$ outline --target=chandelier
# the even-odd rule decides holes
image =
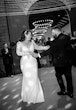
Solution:
[[[34,37],[35,37],[38,36],[36,37],[42,36],[46,33],[48,28],[52,26],[53,20],[49,19],[45,19],[41,20],[35,21],[32,23],[35,28],[32,30]]]
[[[53,20],[49,19],[44,19],[46,20],[40,20],[33,22],[33,24],[35,27],[36,28],[46,28],[46,29],[51,26],[52,26]]]

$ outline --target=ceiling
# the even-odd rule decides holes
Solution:
[[[76,6],[76,0],[67,0],[70,1],[66,3],[67,5],[67,6],[61,1],[63,0],[40,0],[36,2],[30,7],[29,12],[30,16],[29,19],[30,23],[30,27],[33,28],[32,24],[31,26],[32,22],[43,19],[52,19],[53,21],[52,27],[58,27],[62,28],[63,27],[67,24],[69,23],[68,6],[71,7],[72,7]]]
[[[30,17],[29,18],[30,23],[31,23],[36,20],[41,19],[48,19],[48,18],[53,20],[54,21],[52,26],[56,26],[61,27],[65,26],[68,22],[69,24],[69,19],[66,9],[68,8],[72,8],[76,6],[76,0],[36,0],[35,1],[38,1],[33,4],[32,1],[34,1],[34,0],[0,0],[0,17],[3,16],[12,16],[21,15],[25,15],[26,13],[29,14]],[[65,2],[63,3],[62,1],[63,1]],[[67,7],[65,5],[66,3]],[[32,29],[32,26],[31,27]]]
[[[48,19],[54,20],[53,21],[52,27],[58,27],[62,28],[64,26],[69,23],[69,18],[67,12],[64,10],[57,10],[59,11],[48,12],[35,14],[31,14],[29,17],[29,20],[30,28],[34,28],[35,27],[31,24],[35,21]]]

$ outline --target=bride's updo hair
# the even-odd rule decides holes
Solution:
[[[24,41],[26,38],[25,33],[27,36],[30,31],[32,35],[32,32],[29,30],[25,30],[21,33],[21,37],[20,41]]]

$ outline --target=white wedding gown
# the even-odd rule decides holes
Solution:
[[[40,81],[38,77],[38,69],[36,57],[35,59],[29,52],[33,52],[34,51],[34,47],[33,42],[31,43],[30,47],[26,47],[23,43],[19,42],[17,44],[17,48],[16,52],[17,50],[17,55],[21,55],[22,56],[20,61],[20,65],[23,76],[22,83],[22,88],[21,95],[22,99],[24,102],[37,103],[44,102],[44,96],[42,87]],[[27,54],[24,54],[25,53]]]

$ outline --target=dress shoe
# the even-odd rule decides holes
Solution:
[[[66,92],[64,91],[60,91],[56,93],[59,95],[66,95]]]
[[[69,94],[67,91],[67,95],[71,98],[73,98],[73,94]]]

